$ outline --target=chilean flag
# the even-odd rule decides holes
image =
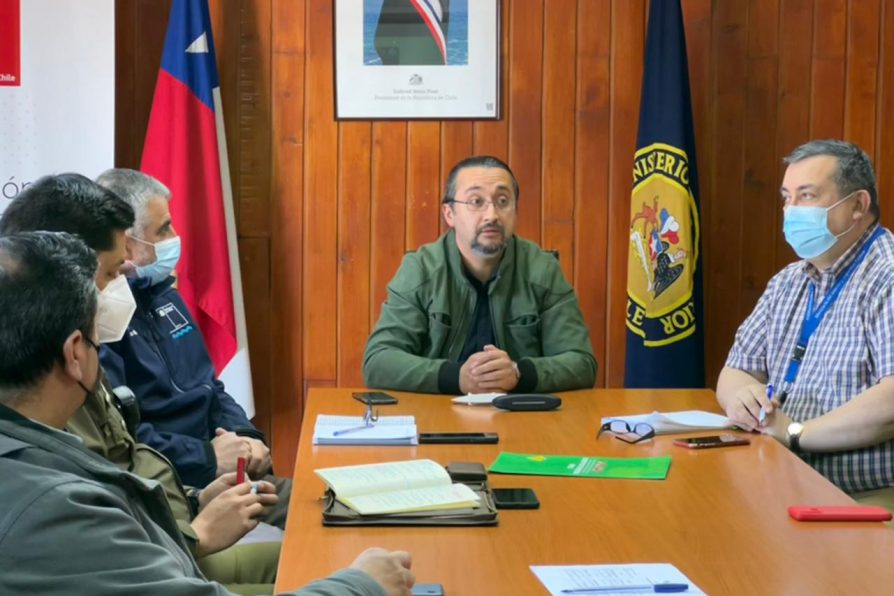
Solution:
[[[201,330],[216,369],[231,395],[242,405],[249,417],[254,414],[234,216],[219,89],[218,75],[207,0],[173,0],[165,43],[142,157],[141,170],[166,184],[172,193],[170,207],[174,226],[182,240],[182,255],[178,265],[178,288]]]

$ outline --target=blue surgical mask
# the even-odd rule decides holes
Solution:
[[[166,279],[171,275],[179,260],[181,252],[181,240],[179,236],[178,236],[152,244],[140,239],[135,238],[136,241],[154,246],[156,256],[156,260],[152,263],[145,265],[135,267],[136,275],[143,278],[149,278],[152,285],[158,284]]]
[[[787,206],[784,211],[784,224],[783,229],[786,240],[798,256],[804,259],[814,258],[823,254],[833,247],[839,238],[850,231],[856,223],[840,234],[836,235],[831,232],[828,227],[828,212],[856,194],[856,190],[827,208],[810,206]]]

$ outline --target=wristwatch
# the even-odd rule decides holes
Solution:
[[[799,422],[793,422],[788,425],[787,430],[788,441],[790,449],[796,453],[800,451],[800,438],[804,429],[804,425]]]
[[[512,362],[512,366],[514,370],[516,378],[516,380],[520,380],[521,375],[520,372],[517,362],[513,361]]]

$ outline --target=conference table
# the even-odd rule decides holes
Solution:
[[[637,444],[627,444],[606,433],[597,438],[601,417],[696,409],[719,412],[712,390],[589,390],[561,393],[562,408],[548,412],[507,412],[488,406],[459,406],[445,396],[391,392],[400,403],[379,408],[382,415],[414,415],[420,432],[499,432],[499,445],[313,446],[313,425],[318,414],[361,415],[366,407],[351,398],[352,388],[310,390],[300,438],[288,518],[276,585],[277,591],[293,589],[348,565],[367,546],[410,550],[417,582],[442,583],[447,595],[548,595],[529,565],[672,563],[709,595],[771,594],[775,595],[894,594],[894,532],[881,523],[809,523],[790,520],[786,507],[795,504],[848,505],[854,501],[772,438],[750,434],[751,445],[694,451],[673,445],[674,435],[665,435]],[[489,466],[501,451],[530,454],[623,457],[673,456],[669,473],[664,481],[522,476],[489,474],[491,487],[532,487],[542,503],[539,510],[500,510],[498,527],[324,527],[321,523],[323,484],[312,470],[324,467],[426,458],[445,465],[453,461],[474,461]]]

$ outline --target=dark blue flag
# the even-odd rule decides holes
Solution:
[[[643,388],[704,387],[704,362],[697,174],[685,37],[680,0],[651,0],[648,27],[637,148],[634,160],[629,234],[627,324],[625,387]]]

